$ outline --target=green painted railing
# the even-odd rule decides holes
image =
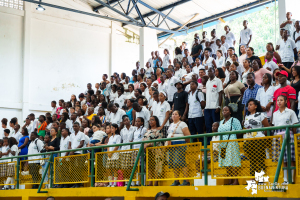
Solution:
[[[207,161],[207,153],[210,149],[207,146],[207,141],[208,137],[216,136],[220,135],[221,139],[223,135],[234,134],[242,134],[251,132],[266,131],[269,137],[272,130],[286,129],[285,137],[283,141],[282,147],[276,172],[275,174],[274,183],[278,182],[278,179],[284,155],[286,144],[288,151],[288,160],[287,167],[282,169],[288,169],[288,177],[289,183],[292,183],[292,175],[291,170],[297,168],[291,166],[290,140],[290,136],[289,132],[291,128],[299,128],[300,124],[295,125],[281,126],[273,127],[269,127],[257,129],[245,129],[236,131],[226,132],[222,132],[210,133],[195,135],[180,137],[167,138],[147,141],[135,142],[101,146],[81,148],[79,149],[72,149],[68,150],[51,152],[36,154],[10,157],[10,159],[17,158],[17,171],[16,188],[19,189],[19,180],[20,162],[20,158],[36,156],[47,155],[51,154],[44,173],[40,184],[38,189],[38,193],[47,193],[47,191],[41,191],[41,188],[47,173],[47,172],[50,167],[50,177],[54,177],[53,176],[53,154],[60,154],[64,152],[71,152],[80,150],[82,151],[87,150],[91,150],[91,159],[90,157],[91,165],[91,187],[94,187],[94,181],[95,177],[94,172],[95,167],[94,166],[94,149],[104,149],[104,148],[130,145],[131,149],[133,144],[142,144],[138,152],[138,155],[133,168],[127,187],[127,191],[138,191],[138,188],[130,188],[131,183],[136,169],[138,165],[139,159],[141,159],[141,183],[143,186],[145,182],[144,177],[145,172],[144,169],[144,143],[153,143],[154,147],[156,142],[163,142],[175,140],[189,139],[191,143],[196,138],[204,138],[204,149],[201,150],[204,151],[204,169],[201,171],[204,172],[204,181],[205,185],[208,185],[208,172],[211,172],[208,168]],[[54,179],[50,178],[50,188],[52,188],[53,180]],[[0,160],[7,160],[7,158],[0,158]]]

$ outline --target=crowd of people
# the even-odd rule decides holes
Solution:
[[[247,21],[243,22],[243,28],[240,33],[239,46],[239,52],[235,53],[235,47],[238,43],[228,25],[224,27],[226,34],[218,37],[215,30],[210,31],[211,38],[207,37],[207,32],[203,32],[201,38],[197,32],[190,49],[185,42],[175,49],[175,59],[171,61],[168,49],[164,50],[164,58],[160,56],[158,51],[152,52],[151,57],[144,67],[140,67],[140,63],[136,61],[136,69],[132,70],[132,77],[115,72],[111,77],[103,73],[102,80],[94,85],[88,82],[86,91],[78,95],[72,94],[70,100],[51,101],[52,111],[37,117],[32,113],[27,117],[22,127],[17,118],[1,120],[4,131],[3,136],[0,141],[1,151],[1,159],[19,155],[27,155],[54,151],[152,140],[193,135],[197,134],[288,125],[299,123],[298,117],[300,105],[298,99],[300,88],[300,25],[298,21],[292,19],[292,13],[288,12],[287,19],[280,27],[281,37],[275,46],[271,43],[266,44],[265,64],[263,66],[260,58],[254,54],[254,50],[251,46],[251,41],[255,39]],[[219,167],[241,167],[241,158],[232,154],[227,154],[220,158]],[[22,174],[34,174],[39,168],[40,162],[31,160],[22,170]],[[14,178],[11,174],[11,166],[0,168],[0,175],[6,174],[7,178],[6,183],[14,183]],[[110,153],[106,167],[114,168],[121,158]],[[190,140],[174,140],[165,143],[157,142],[156,146],[183,144]],[[243,138],[265,137],[266,133],[262,131],[256,133],[248,132]],[[129,150],[130,146],[110,147],[106,151]],[[191,185],[187,179],[182,182],[174,181],[173,186],[184,186]],[[223,140],[228,140],[241,138],[234,134],[223,136]],[[292,166],[295,166],[294,146],[291,146]],[[81,151],[61,153],[62,156],[81,154]],[[97,185],[112,187],[116,186],[116,181]],[[287,170],[284,170],[284,183],[288,185]],[[296,130],[292,129],[290,133],[292,143]],[[210,137],[207,142],[221,139],[218,137]],[[283,130],[275,130],[273,134],[279,135]],[[146,143],[145,148],[151,147],[154,143]],[[109,180],[116,180],[116,176],[110,175]],[[136,144],[131,147],[136,150],[140,145]],[[287,164],[287,153],[284,157],[284,164]],[[230,183],[234,185],[238,184],[237,179]],[[68,185],[61,185],[57,187],[71,187]],[[203,142],[202,138],[193,140]],[[79,187],[80,183],[70,186]],[[8,162],[9,158],[0,162]],[[228,144],[228,148],[235,148]]]

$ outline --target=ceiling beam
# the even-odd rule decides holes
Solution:
[[[103,8],[105,8],[105,6],[101,5],[96,7],[95,8],[94,6],[93,11],[97,12],[99,10]],[[111,0],[107,3],[110,4],[117,3],[119,0]]]
[[[271,2],[271,0],[257,0],[257,1],[232,9],[206,18],[187,24],[186,26],[190,29],[197,27],[203,24],[206,24],[211,22],[216,21],[220,18],[225,18],[248,10],[251,9],[267,4]],[[158,37],[159,38],[171,35],[170,32],[162,32],[157,35]],[[181,27],[177,27],[170,30],[176,31],[177,29]],[[186,30],[182,30],[178,32],[182,32]]]

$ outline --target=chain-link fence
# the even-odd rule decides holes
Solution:
[[[45,172],[46,168],[49,158],[39,158],[41,159],[24,160],[20,161],[20,175],[19,173],[20,184],[37,184],[41,183],[43,173]],[[50,173],[48,168],[48,172],[46,176],[45,175],[44,183],[48,183]]]
[[[202,175],[200,171],[202,164],[201,147],[201,143],[187,143],[189,144],[172,145],[168,146],[156,147],[151,147],[146,149],[146,177],[147,181],[177,180],[192,179],[201,179]]]
[[[255,172],[259,172],[264,171],[264,173],[270,177],[275,175],[280,154],[281,150],[282,140],[282,136],[271,136],[267,137],[253,138],[243,139],[215,141],[211,142],[211,156],[212,154],[211,163],[211,173],[213,178],[220,179],[245,178],[255,178]]]
[[[133,149],[129,150],[116,151],[104,152],[100,152],[95,154],[95,182],[120,182],[129,181],[130,176],[133,170],[134,165],[137,158],[138,153],[139,149]],[[133,178],[132,182],[133,181],[138,181],[138,177],[137,175],[140,171],[139,167],[140,163],[138,163],[138,165],[135,170],[134,174],[136,174]]]
[[[299,134],[295,134],[294,136],[295,152],[296,168],[296,176],[299,177],[300,177],[300,132]]]
[[[74,155],[54,158],[54,184],[61,184],[80,183],[84,183],[89,181],[90,167],[90,154],[81,154],[77,155]]]
[[[1,162],[0,165],[0,185],[13,185],[15,184],[14,181],[16,178],[16,168],[17,162]]]

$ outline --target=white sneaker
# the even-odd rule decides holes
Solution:
[[[29,171],[22,171],[21,174],[22,175],[24,176],[29,175]]]
[[[289,184],[289,182],[287,181],[285,181],[281,184],[285,186]]]

